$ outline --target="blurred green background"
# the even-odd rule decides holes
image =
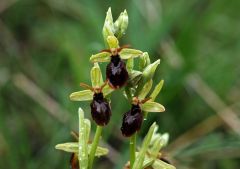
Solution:
[[[240,28],[239,13],[240,1],[216,0],[118,0],[114,1],[72,0],[0,0],[0,169],[17,169],[21,168],[30,169],[62,169],[69,168],[69,154],[55,150],[54,146],[58,143],[73,141],[69,133],[73,130],[77,131],[77,110],[80,105],[85,110],[86,116],[90,118],[89,103],[72,102],[67,98],[71,92],[80,90],[79,82],[90,83],[89,73],[91,66],[88,59],[91,55],[105,48],[101,32],[107,9],[111,6],[115,20],[121,11],[127,9],[129,16],[129,26],[126,35],[121,39],[121,44],[129,44],[134,48],[149,52],[152,61],[160,58],[161,62],[155,77],[155,84],[161,79],[165,80],[164,88],[157,100],[166,107],[166,112],[161,114],[150,114],[148,119],[144,124],[139,136],[143,137],[152,122],[157,121],[160,126],[160,132],[170,132],[170,145],[164,150],[168,158],[180,169],[239,169],[240,163],[240,111]],[[111,153],[105,158],[98,160],[95,168],[108,168],[121,169],[128,158],[128,140],[122,137],[119,129],[121,124],[122,114],[129,109],[129,105],[123,96],[119,96],[120,90],[112,95],[112,105],[113,113],[110,124],[104,129],[103,137],[105,141],[101,143],[110,148]],[[103,71],[105,65],[101,65]]]

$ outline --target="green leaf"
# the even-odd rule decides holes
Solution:
[[[152,87],[153,80],[151,78],[144,86],[140,92],[138,96],[139,99],[142,100],[147,96],[150,91]]]
[[[100,52],[100,53],[93,55],[90,57],[90,61],[93,62],[109,62],[111,59],[111,53],[107,52]]]
[[[90,141],[89,140],[91,129],[91,123],[89,119],[84,119],[84,122],[86,126],[86,142]]]
[[[78,142],[69,142],[67,143],[57,144],[55,147],[56,149],[71,153],[78,153],[79,149],[78,144]],[[96,151],[95,156],[100,156],[107,155],[109,151],[107,148],[105,148],[98,146]],[[90,154],[90,151],[92,144],[88,144],[88,154]]]
[[[71,94],[70,95],[70,100],[75,101],[88,101],[93,99],[93,95],[94,93],[90,90],[83,90],[81,91],[75,92]]]
[[[111,8],[109,8],[107,12],[103,28],[102,32],[104,40],[104,41],[107,45],[107,40],[108,36],[114,36],[114,27],[112,15]]]
[[[125,33],[128,26],[128,15],[126,10],[123,11],[125,12],[121,12],[118,18],[114,23],[114,34],[118,37],[116,38],[121,38]]]
[[[86,138],[87,136],[87,132],[88,132],[86,127],[86,123],[84,121],[84,113],[82,109],[80,107],[78,112],[79,118],[79,138],[78,147],[79,145],[78,149],[79,153],[78,151],[79,167],[82,169],[87,169],[88,167],[88,149],[87,142],[88,142]]]
[[[94,63],[94,65],[92,69],[91,70],[91,78],[92,86],[95,87],[99,87],[103,84],[103,80],[101,70],[98,64],[99,63]]]
[[[129,75],[128,86],[133,87],[137,85],[140,80],[142,76],[142,72],[134,70],[133,69],[130,73],[129,71]]]
[[[150,112],[164,112],[165,110],[164,106],[158,103],[150,101],[148,101],[144,103],[141,108],[142,108],[143,111]]]
[[[142,169],[143,164],[146,153],[152,137],[156,126],[156,125],[155,121],[151,126],[146,136],[145,137],[141,148],[139,154],[138,154],[133,166],[133,169]]]
[[[154,90],[150,96],[151,100],[154,101],[160,92],[163,86],[164,82],[164,80],[161,80],[156,86]]]
[[[152,163],[152,168],[155,169],[176,169],[174,166],[167,163],[158,159],[157,158],[153,164]]]
[[[110,49],[119,48],[119,43],[118,39],[114,36],[108,36],[107,38],[107,42]]]
[[[119,52],[119,54],[122,60],[123,59],[127,59],[139,57],[141,55],[142,55],[143,52],[139,50],[133,49],[125,48],[120,51],[122,52]]]
[[[144,52],[140,57],[139,63],[139,67],[140,71],[143,71],[145,67],[146,69],[146,65],[147,67],[151,62],[150,63],[150,58],[147,52]]]

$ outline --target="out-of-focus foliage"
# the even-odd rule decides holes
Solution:
[[[169,132],[170,137],[169,156],[179,169],[193,168],[198,169],[239,169],[240,147],[240,137],[220,119],[219,126],[207,132],[215,124],[206,122],[197,131],[192,132],[195,126],[200,122],[217,114],[206,102],[207,98],[215,101],[205,93],[204,97],[200,96],[187,80],[191,73],[197,74],[208,87],[217,94],[224,103],[235,113],[239,116],[240,82],[240,32],[239,11],[240,1],[214,0],[180,0],[176,1],[162,0],[105,1],[79,0],[0,0],[0,168],[16,169],[20,168],[33,169],[46,169],[53,168],[64,169],[69,167],[69,156],[54,149],[54,144],[71,140],[69,130],[77,130],[78,118],[77,111],[80,104],[86,113],[87,118],[91,118],[88,103],[75,103],[70,101],[68,97],[71,92],[81,90],[78,83],[83,82],[90,84],[89,72],[91,67],[89,60],[90,56],[105,48],[101,32],[107,8],[111,5],[114,18],[126,8],[129,16],[129,23],[127,33],[121,40],[120,44],[129,44],[134,48],[149,52],[151,62],[161,58],[161,64],[157,70],[156,83],[164,78],[164,84],[160,96],[155,99],[166,107],[165,113],[148,116],[149,124],[144,123],[141,134],[143,137],[152,122],[157,121],[160,133]],[[117,92],[112,95],[112,106],[114,111],[109,125],[103,132],[104,140],[108,140],[107,146],[110,150],[108,158],[97,161],[99,169],[104,168],[122,168],[128,157],[128,141],[121,136],[120,129],[122,115],[130,108],[123,95]],[[176,148],[171,149],[171,143],[185,132],[190,132],[186,140],[177,144]],[[196,134],[206,132],[202,136],[192,139]],[[189,143],[188,147],[183,147],[182,143]],[[103,71],[105,63],[99,64]],[[218,107],[218,103],[212,106]]]

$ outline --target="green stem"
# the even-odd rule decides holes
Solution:
[[[134,161],[135,161],[135,157],[136,143],[136,132],[132,137],[131,135],[130,142],[130,169],[134,168],[133,167]]]
[[[102,131],[103,126],[102,128],[102,126],[97,126],[96,131],[93,142],[91,148],[89,156],[89,169],[92,169],[94,159],[96,150],[99,142]]]

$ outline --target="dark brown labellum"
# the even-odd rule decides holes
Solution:
[[[132,105],[132,106],[131,110],[125,113],[123,117],[122,125],[121,129],[123,136],[128,137],[129,137],[135,133],[136,131],[140,130],[142,124],[143,118],[142,110],[141,109],[139,105]]]
[[[106,72],[106,76],[108,80],[110,86],[115,89],[123,87],[126,83],[129,77],[126,67],[125,63],[124,62],[120,57],[121,56],[117,55],[115,56],[111,56],[111,62],[107,65]]]
[[[93,100],[90,105],[91,107],[91,114],[93,119],[98,125],[102,126],[107,125],[110,119],[111,113],[111,109],[109,104],[107,100],[107,99],[104,98],[103,93],[99,92],[101,93],[95,93],[93,97]]]
[[[70,168],[73,169],[79,169],[79,165],[78,156],[76,153],[72,153],[70,159]]]

